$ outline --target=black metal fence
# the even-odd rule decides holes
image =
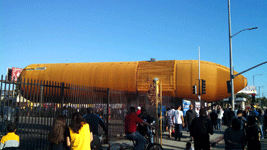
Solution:
[[[99,115],[103,120],[108,128],[108,134],[109,138],[115,138],[122,137],[124,133],[124,119],[130,106],[145,106],[150,114],[156,115],[156,110],[145,93],[143,94],[126,92],[124,91],[112,90],[108,88],[102,88],[82,86],[75,85],[64,83],[59,83],[51,81],[43,81],[24,79],[21,81],[15,82],[4,79],[2,74],[0,83],[1,97],[0,133],[2,137],[3,135],[7,134],[6,127],[9,122],[15,122],[17,126],[16,134],[20,135],[20,149],[48,149],[49,145],[47,137],[48,137],[48,133],[55,117],[62,114],[67,116],[67,123],[69,124],[71,114],[78,111],[81,115],[86,115],[86,108],[93,107],[95,113]],[[99,133],[104,135],[104,132],[100,126]],[[170,104],[167,97],[166,103]]]

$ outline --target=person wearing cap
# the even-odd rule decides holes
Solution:
[[[139,105],[137,108],[136,115],[139,115],[141,112],[141,107]]]
[[[144,107],[142,107],[141,109],[141,113],[137,116],[140,118],[145,121],[149,123],[152,123],[154,119],[154,118],[151,117],[147,112],[146,108]],[[142,124],[138,124],[138,130],[141,135],[146,136],[144,135],[148,134],[148,129],[146,125],[144,125],[141,123]]]
[[[91,108],[87,108],[87,114],[83,116],[86,120],[86,121],[90,126],[90,131],[93,132],[93,141],[91,143],[91,147],[96,147],[97,150],[101,150],[103,149],[98,136],[98,127],[99,123],[100,125],[103,129],[105,131],[105,135],[107,136],[107,132],[108,130],[105,125],[103,121],[99,116],[99,115],[93,113],[93,108],[89,107]]]

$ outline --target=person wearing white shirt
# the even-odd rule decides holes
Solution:
[[[218,113],[217,122],[218,130],[221,130],[222,128],[222,120],[224,112],[220,105],[219,105],[217,109],[217,115]]]
[[[173,119],[175,126],[175,140],[181,141],[182,133],[182,127],[184,126],[184,122],[183,113],[181,110],[181,105],[180,105],[176,108],[178,109],[173,112],[173,118],[175,119]]]
[[[196,116],[199,117],[199,108],[196,108],[195,110],[196,112]]]

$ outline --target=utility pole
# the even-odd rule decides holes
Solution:
[[[230,0],[228,0],[228,17],[229,33],[229,42],[230,58],[230,74],[231,90],[231,100],[232,110],[236,109],[235,108],[234,95],[234,87],[233,72],[233,68],[232,53],[232,43],[231,28],[231,23],[230,8]]]
[[[232,37],[233,37],[238,34],[244,31],[249,30],[257,29],[259,27],[254,27],[241,30],[235,34],[233,35],[231,35],[231,24],[230,7],[230,0],[228,0],[228,17],[229,33],[229,43],[230,59],[230,75],[231,91],[231,98],[230,96],[231,100],[232,107],[233,111],[235,108],[234,91],[234,80],[235,76],[236,76],[242,73],[240,73],[236,75],[234,75],[233,61],[232,58]],[[259,65],[261,65],[265,63],[267,62],[265,62],[261,64]]]
[[[200,91],[201,93],[200,86],[200,47],[198,47],[199,55],[198,65],[199,71],[198,69],[199,79],[199,93],[198,96],[200,102],[201,100],[201,95]]]

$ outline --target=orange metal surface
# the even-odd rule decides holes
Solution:
[[[206,80],[206,94],[202,95],[201,94],[201,99],[209,102],[221,100],[230,96],[230,95],[227,91],[227,81],[230,80],[230,69],[224,66],[214,63],[205,61],[201,61],[200,68],[200,78]],[[176,96],[181,98],[198,99],[198,96],[193,94],[193,85],[198,85],[199,84],[197,79],[199,78],[198,73],[198,61],[196,60],[178,61],[177,59],[176,63],[177,81],[176,87],[177,85]],[[247,80],[244,76],[240,75],[234,79],[234,89],[235,93],[236,93],[241,90],[247,86]],[[234,72],[235,75],[238,72]]]
[[[198,60],[168,60],[166,61],[161,61],[151,62],[147,61],[133,62],[115,62],[93,63],[73,63],[51,64],[33,64],[28,66],[22,71],[21,76],[23,78],[35,79],[69,83],[77,85],[101,87],[134,92],[147,92],[149,88],[149,80],[153,80],[155,78],[159,78],[159,81],[162,82],[163,94],[180,98],[193,99],[198,99],[198,97],[193,94],[193,85],[197,84],[198,74]],[[227,92],[227,86],[226,82],[230,79],[230,69],[224,66],[210,62],[205,61],[201,61],[201,79],[206,80],[206,94],[201,96],[204,101],[211,102],[220,100],[231,96]],[[235,89],[235,93],[247,86],[247,80],[244,76],[240,75],[234,79]]]
[[[76,85],[91,86],[107,88],[122,90],[131,91],[136,91],[136,74],[138,62],[114,62],[110,63],[70,63],[48,64],[33,64],[28,66],[22,71],[21,76],[22,78],[31,79],[47,80],[48,81],[63,82]],[[27,70],[30,69],[43,68],[47,68],[44,70]]]

